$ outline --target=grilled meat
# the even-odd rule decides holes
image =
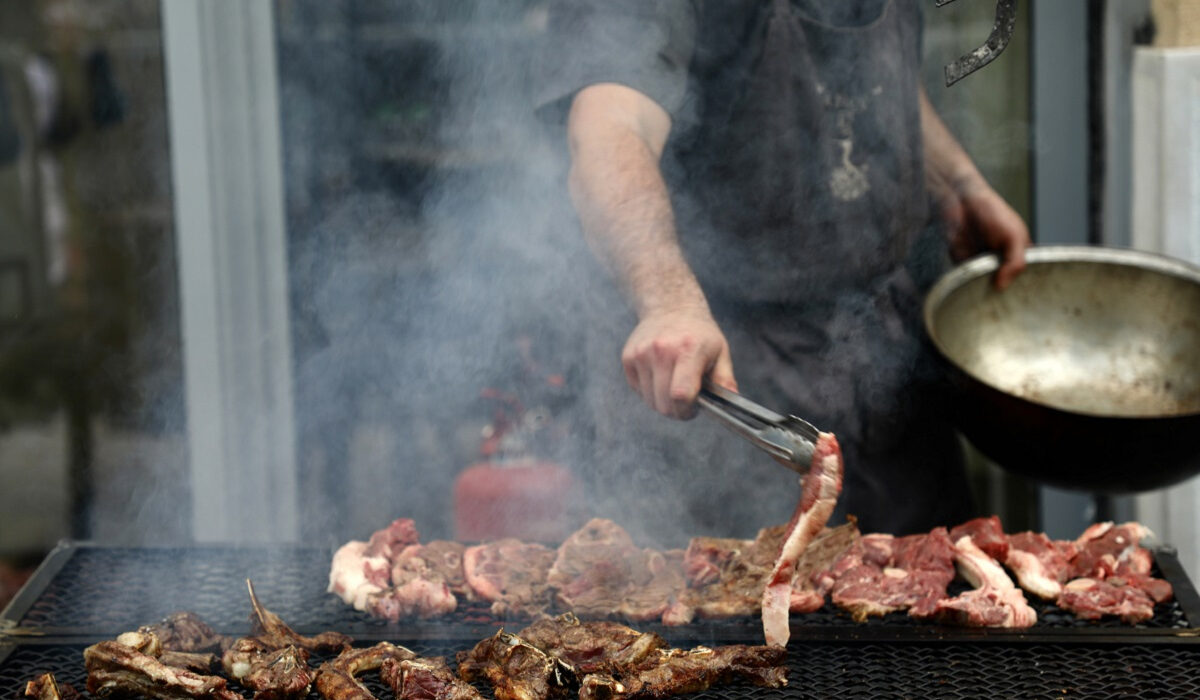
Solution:
[[[604,672],[612,673],[640,662],[657,650],[666,648],[667,642],[657,634],[640,632],[620,623],[608,621],[593,621],[581,622],[574,614],[568,613],[554,618],[545,618],[533,623],[519,632],[517,636],[536,647],[567,662],[581,674]]]
[[[386,642],[381,642],[371,647],[356,649],[348,649],[335,658],[322,664],[318,671],[314,685],[317,692],[327,700],[375,700],[374,695],[355,677],[363,672],[379,669],[387,658],[401,661],[416,658],[416,654],[405,648]]]
[[[25,689],[25,696],[37,700],[79,700],[81,694],[70,684],[59,684],[52,673],[47,672],[28,682]]]
[[[525,543],[512,537],[466,548],[463,557],[464,577],[474,594],[480,599],[492,603],[491,612],[497,617],[536,616],[550,607],[552,591],[547,582],[547,574],[556,556],[556,551],[536,543]]]
[[[157,659],[116,641],[103,641],[84,650],[84,658],[87,671],[87,690],[92,694],[103,697],[141,696],[171,700],[187,698],[211,698],[217,700],[240,700],[240,696],[226,687],[226,680],[217,676],[199,674],[166,665]]]
[[[601,673],[589,674],[582,679],[579,695],[580,700],[614,700],[653,699],[705,690],[715,685],[740,681],[763,687],[778,688],[786,685],[786,650],[781,646],[756,646],[733,645],[715,648],[699,647],[691,650],[660,649],[638,663],[615,674]]]
[[[206,652],[219,653],[231,643],[232,639],[217,633],[195,613],[184,611],[173,614],[157,623],[139,628],[139,630],[155,634],[160,641],[164,650],[184,652]]]
[[[116,641],[142,653],[156,658],[165,665],[205,674],[214,670],[219,666],[217,657],[211,653],[176,651],[167,649],[156,632],[154,626],[143,626],[136,631],[123,633],[117,637]]]
[[[325,653],[336,653],[349,648],[351,640],[347,635],[331,631],[323,632],[311,637],[305,637],[296,633],[276,615],[263,607],[256,596],[252,582],[247,579],[247,585],[253,609],[252,621],[252,635],[262,641],[273,650],[293,646],[309,651]]]
[[[472,685],[461,679],[452,672],[441,657],[401,660],[387,658],[383,661],[380,671],[381,680],[391,688],[398,700],[484,700],[482,696]]]
[[[242,685],[254,691],[254,699],[259,700],[301,700],[306,697],[313,684],[315,673],[308,665],[309,652],[291,645],[258,657],[252,661],[247,672],[239,679]]]
[[[457,542],[442,540],[437,540],[422,544],[411,544],[404,548],[396,558],[392,560],[391,577],[392,585],[397,586],[415,578],[420,578],[437,582],[444,582],[454,596],[471,600],[474,596],[463,574],[463,555],[467,546]]]
[[[547,653],[517,636],[500,630],[493,636],[483,640],[469,651],[459,653],[457,661],[459,676],[468,683],[486,680],[491,684],[497,700],[551,700],[569,697],[578,686],[578,675],[576,669],[562,659]]]

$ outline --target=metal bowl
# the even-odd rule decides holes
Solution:
[[[923,309],[926,331],[944,360],[958,390],[953,413],[963,434],[983,453],[1004,468],[1051,486],[1105,493],[1130,493],[1168,486],[1200,472],[1200,268],[1167,257],[1130,250],[1088,247],[1035,247],[1027,252],[1027,268],[1005,291],[996,291],[991,278],[999,263],[993,254],[973,259],[946,273],[929,292]]]

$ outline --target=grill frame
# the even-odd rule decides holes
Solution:
[[[331,548],[276,546],[125,548],[64,541],[47,557],[0,616],[0,692],[17,699],[23,689],[9,686],[14,677],[23,682],[48,669],[67,682],[83,677],[82,648],[182,609],[193,610],[222,634],[239,635],[249,631],[250,605],[243,578],[250,577],[263,604],[303,635],[333,629],[352,635],[357,646],[388,640],[421,652],[444,653],[465,649],[504,626],[514,629],[524,625],[525,620],[495,620],[477,607],[451,621],[441,620],[386,623],[353,610],[325,591]],[[1174,585],[1173,618],[1156,627],[1082,623],[1069,626],[1039,626],[1021,631],[946,627],[911,621],[901,614],[856,624],[832,611],[793,616],[789,649],[790,685],[781,691],[727,685],[693,696],[718,700],[865,697],[1057,697],[1074,693],[1081,697],[1200,697],[1200,597],[1172,549],[1154,549],[1157,573]],[[634,624],[640,629],[661,633],[675,646],[763,642],[758,619],[704,622],[676,629],[654,624]],[[95,596],[110,596],[117,614],[93,619],[73,617]],[[24,659],[61,653],[64,666],[36,667]],[[148,596],[146,592],[166,585],[170,595]],[[96,569],[108,569],[108,579],[97,580]]]

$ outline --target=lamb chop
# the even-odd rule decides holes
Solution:
[[[202,674],[206,674],[216,669],[219,665],[216,655],[211,653],[175,651],[167,649],[152,626],[143,626],[136,631],[123,633],[117,637],[116,641],[144,654],[154,657],[164,664]]]
[[[491,613],[498,618],[510,617],[535,616],[550,607],[552,592],[546,581],[547,573],[555,559],[556,551],[536,543],[525,543],[512,537],[495,541],[467,548],[463,555],[464,576],[473,593],[480,599],[491,603]]]
[[[25,696],[37,700],[79,700],[81,694],[70,684],[59,684],[52,673],[47,672],[28,682],[25,689]]]
[[[790,632],[788,621],[793,579],[798,561],[811,540],[821,532],[833,511],[842,486],[843,462],[840,447],[831,433],[821,433],[818,437],[810,470],[806,476],[801,499],[791,519],[776,562],[762,595],[762,616],[765,639],[769,646],[786,646]]]
[[[251,636],[238,639],[223,653],[221,663],[227,675],[255,692],[255,698],[259,700],[300,700],[306,696],[314,681],[315,674],[307,663],[310,652],[333,653],[349,648],[351,638],[338,632],[324,632],[312,637],[307,637],[297,634],[276,615],[265,608],[258,599],[251,581],[246,580],[253,610]]]
[[[227,688],[226,679],[216,676],[204,675],[166,665],[154,657],[115,641],[104,641],[86,648],[83,653],[87,672],[87,691],[98,696],[143,696],[168,700],[182,700],[186,698],[198,698],[220,700],[241,700],[241,696]]]
[[[967,626],[1021,628],[1033,626],[1037,619],[1036,612],[1029,606],[1020,589],[1016,587],[1000,565],[976,546],[968,535],[955,542],[955,558],[960,574],[976,588],[956,597],[942,600],[937,603],[933,616],[951,622]]]
[[[547,653],[516,635],[499,630],[495,635],[481,641],[472,650],[458,653],[458,672],[463,681],[472,682],[486,680],[491,683],[496,700],[556,700],[568,697],[578,686],[578,675],[576,669],[563,659]]]
[[[621,669],[638,664],[654,652],[667,646],[666,641],[657,634],[640,632],[628,626],[612,621],[581,621],[571,612],[555,617],[538,620],[519,632],[518,637],[541,650],[565,661],[582,674],[601,672],[614,673]]]
[[[416,654],[405,648],[386,642],[381,642],[371,647],[345,650],[335,658],[322,664],[318,671],[314,685],[317,692],[326,700],[376,700],[368,688],[355,677],[366,671],[379,669],[386,659],[401,661],[417,658]]]
[[[456,676],[441,657],[400,660],[385,657],[380,670],[380,676],[384,683],[391,687],[398,700],[484,700],[483,696],[471,685]]]
[[[700,647],[691,650],[675,649],[658,649],[638,663],[619,670],[617,674],[601,673],[589,674],[582,679],[579,694],[580,700],[618,700],[655,699],[705,690],[717,684],[744,681],[760,687],[778,688],[786,685],[786,649],[781,646],[759,646],[732,645],[714,648]]]

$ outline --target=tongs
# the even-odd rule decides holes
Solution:
[[[782,415],[749,400],[737,393],[718,387],[705,379],[697,399],[698,403],[733,431],[753,444],[767,452],[779,462],[801,474],[806,474],[810,466],[819,432],[813,425],[793,415]]]

